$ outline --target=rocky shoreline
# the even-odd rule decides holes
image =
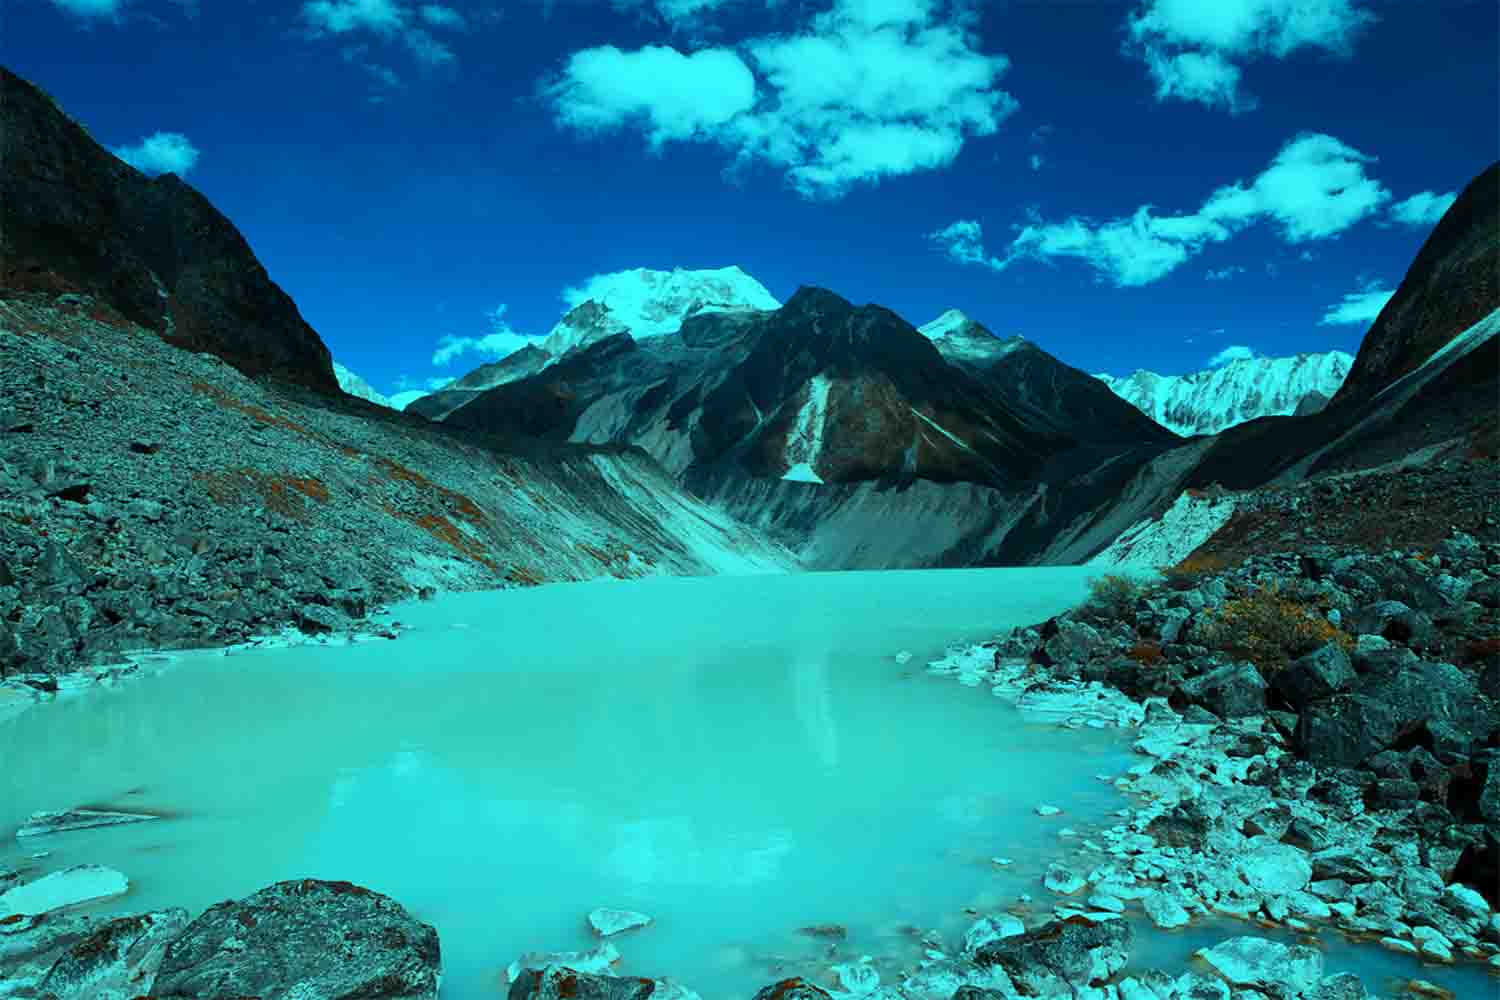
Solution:
[[[1500,927],[1494,867],[1500,792],[1495,654],[1488,643],[1500,594],[1500,545],[1455,532],[1431,551],[1255,556],[1233,569],[1195,571],[1191,558],[1153,586],[1125,577],[1102,577],[1090,602],[1043,623],[947,655],[927,668],[991,690],[1030,716],[1064,725],[1129,727],[1142,762],[1112,780],[1131,804],[1109,828],[1083,831],[1042,877],[1052,912],[1033,899],[977,917],[959,942],[917,933],[907,955],[853,960],[837,946],[823,959],[787,962],[794,976],[765,987],[756,1000],[862,996],[878,1000],[986,1000],[1024,996],[1127,1000],[1356,1000],[1368,994],[1354,976],[1323,976],[1321,952],[1255,934],[1262,926],[1308,936],[1325,929],[1439,964],[1482,963],[1500,975]],[[394,901],[345,883],[282,883],[189,921],[181,910],[99,920],[77,915],[0,916],[0,964],[16,997],[129,996],[154,979],[154,997],[231,996],[232,992],[171,992],[176,981],[237,983],[267,996],[282,996],[267,963],[251,955],[281,948],[279,962],[333,988],[341,965],[319,965],[330,912],[352,898],[421,929]],[[511,1000],[564,996],[692,998],[697,995],[677,982],[610,975],[620,951],[608,940],[589,953],[529,953],[511,967]],[[1257,925],[1199,954],[1203,965],[1187,971],[1121,973],[1129,961],[1137,912],[1164,930],[1223,916]],[[387,957],[406,972],[369,986],[371,997],[434,996],[440,967],[436,941],[405,927]],[[242,953],[224,944],[268,917],[288,935]],[[1418,996],[1454,995],[1417,977],[1407,987]],[[17,872],[0,872],[0,895],[22,883]],[[1247,602],[1274,594],[1270,611]],[[1235,658],[1249,643],[1258,659]],[[325,930],[304,936],[308,918]],[[94,955],[84,975],[77,955]]]

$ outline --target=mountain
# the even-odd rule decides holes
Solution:
[[[1100,373],[1095,376],[1114,392],[1160,424],[1183,436],[1214,434],[1235,425],[1266,416],[1305,415],[1318,411],[1340,389],[1354,359],[1346,353],[1303,353],[1293,357],[1240,359],[1212,369],[1176,376],[1165,376],[1141,369],[1123,379]]]
[[[395,408],[391,400],[373,388],[367,381],[334,360],[333,368],[339,387],[346,393],[386,407]]]
[[[677,332],[689,317],[723,313],[736,314],[775,310],[781,304],[757,281],[736,266],[717,269],[663,271],[639,268],[596,277],[586,287],[591,296],[570,309],[540,342],[522,348],[500,360],[482,366],[433,393],[411,401],[410,411],[436,421],[443,419],[483,391],[533,375],[569,353],[621,334],[639,340]]]
[[[1177,441],[1086,374],[1063,365],[1030,344],[1004,345],[977,325],[922,332],[880,305],[855,306],[830,291],[804,286],[776,311],[697,311],[677,331],[639,339],[621,332],[572,351],[537,374],[484,391],[445,418],[446,425],[476,431],[509,428],[548,440],[639,445],[695,492],[769,532],[819,567],[956,564],[999,558],[1007,533],[1034,504],[1046,509],[1039,525],[1078,508],[1077,499],[1112,489],[1139,464]]]
[[[1415,370],[1461,333],[1482,320],[1500,298],[1500,269],[1496,268],[1497,243],[1500,239],[1500,163],[1493,164],[1470,182],[1432,230],[1397,289],[1367,332],[1350,372],[1335,401],[1340,403],[1368,399],[1399,377]]]
[[[432,420],[440,420],[484,391],[537,373],[553,361],[553,356],[538,346],[528,345],[499,360],[486,364],[432,392],[419,394],[407,402],[407,410]]]
[[[4,206],[4,225],[0,229],[0,292],[78,293],[92,297],[103,313],[145,327],[175,346],[215,355],[249,376],[268,375],[331,393],[338,389],[329,352],[316,332],[303,319],[290,297],[271,280],[238,230],[197,191],[171,173],[150,179],[100,146],[39,88],[0,66],[0,205]]]

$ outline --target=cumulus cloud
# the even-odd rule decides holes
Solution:
[[[157,132],[143,139],[134,146],[111,147],[111,153],[145,173],[154,175],[171,172],[182,177],[196,164],[200,152],[182,133],[168,132]]]
[[[459,11],[441,4],[425,4],[417,6],[395,0],[306,0],[301,7],[301,16],[310,37],[371,35],[403,44],[419,62],[429,66],[440,66],[456,61],[456,56],[449,45],[434,35],[432,29],[460,31],[467,27],[467,21]]]
[[[433,366],[444,366],[465,353],[476,353],[489,359],[501,359],[520,349],[536,342],[534,338],[526,336],[514,330],[504,318],[508,305],[502,304],[486,315],[492,328],[486,335],[475,337],[463,337],[452,335],[443,335],[432,357]]]
[[[1204,273],[1207,280],[1218,281],[1226,280],[1234,276],[1245,272],[1246,268],[1239,265],[1231,265],[1217,269],[1210,269]]]
[[[1320,325],[1365,324],[1372,322],[1393,295],[1395,290],[1370,287],[1358,292],[1344,294],[1341,302],[1329,308],[1320,321]]]
[[[1453,203],[1457,196],[1456,192],[1440,194],[1430,191],[1423,191],[1408,198],[1393,204],[1389,211],[1390,218],[1396,222],[1416,226],[1434,225]]]
[[[978,222],[955,223],[973,228],[956,231],[968,240],[957,254],[953,249],[953,225],[928,235],[955,259],[1002,270],[1017,260],[1069,257],[1085,261],[1120,287],[1139,286],[1159,280],[1211,243],[1223,242],[1258,221],[1276,224],[1284,241],[1292,244],[1333,237],[1379,209],[1391,195],[1364,170],[1373,159],[1324,134],[1302,134],[1289,141],[1266,168],[1248,184],[1237,182],[1217,188],[1192,215],[1158,216],[1151,205],[1139,206],[1131,216],[1097,223],[1077,216],[1049,224],[1036,219],[1019,229],[1004,257],[991,256],[979,242]]]
[[[53,5],[69,14],[87,19],[114,18],[123,8],[126,0],[52,0]]]
[[[1256,100],[1242,90],[1240,64],[1262,58],[1284,59],[1300,49],[1318,49],[1337,55],[1347,55],[1360,32],[1377,18],[1356,0],[1154,0],[1144,0],[1127,21],[1128,49],[1145,62],[1160,101],[1172,99],[1192,101],[1238,113],[1255,108]]]
[[[644,131],[653,149],[660,149],[667,141],[709,137],[755,105],[756,89],[752,72],[732,49],[703,49],[688,56],[666,46],[650,46],[627,52],[610,45],[581,51],[571,56],[562,78],[549,89],[559,122],[580,131],[597,132],[633,125]]]
[[[1237,361],[1254,359],[1255,353],[1251,348],[1241,345],[1232,345],[1224,348],[1210,357],[1207,363],[1210,368],[1219,367]]]
[[[561,126],[589,133],[638,128],[658,152],[668,141],[716,143],[730,154],[732,172],[760,162],[782,171],[795,189],[808,198],[838,198],[855,185],[951,164],[969,137],[993,134],[1018,105],[997,83],[1009,64],[1005,56],[980,53],[963,5],[932,0],[839,0],[796,33],[751,38],[738,47],[705,48],[688,54],[662,45],[627,51],[606,45],[571,55],[558,78],[543,88]]]

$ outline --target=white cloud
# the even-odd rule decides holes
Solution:
[[[581,51],[570,58],[562,79],[548,90],[559,122],[581,131],[604,131],[635,123],[644,129],[652,147],[659,150],[666,141],[710,136],[755,104],[756,94],[754,76],[737,54],[727,48],[704,49],[687,56],[665,46],[650,46],[628,53],[610,45]]]
[[[1245,272],[1246,268],[1239,265],[1231,265],[1218,269],[1210,269],[1204,273],[1207,280],[1218,281],[1226,280],[1234,276]]]
[[[490,333],[477,337],[461,337],[445,334],[439,341],[438,347],[432,356],[432,365],[437,366],[447,365],[454,359],[466,353],[476,353],[491,359],[500,359],[526,346],[536,343],[536,339],[515,331],[504,318],[507,306],[503,303],[487,315],[491,325]]]
[[[1394,289],[1367,288],[1359,292],[1344,294],[1342,302],[1329,308],[1320,321],[1320,325],[1355,324],[1365,324],[1373,321],[1385,305],[1394,294]]]
[[[438,4],[424,4],[419,9],[419,13],[422,19],[431,25],[461,30],[467,27],[467,22],[463,14],[453,8]]]
[[[463,15],[455,9],[439,4],[426,4],[416,7],[398,0],[307,0],[302,4],[301,15],[311,37],[336,36],[351,36],[356,33],[368,33],[404,44],[419,62],[429,66],[438,66],[456,62],[456,57],[450,46],[435,36],[429,28],[462,30],[468,25]]]
[[[1440,195],[1430,191],[1422,191],[1391,206],[1389,214],[1394,221],[1412,226],[1422,226],[1435,224],[1458,197],[1455,191]]]
[[[1039,171],[1045,162],[1044,158],[1038,154],[1031,154],[1028,160],[1029,166],[1034,171]]]
[[[65,12],[82,18],[112,18],[122,10],[125,4],[125,0],[51,0],[54,5]]]
[[[157,132],[145,138],[134,146],[111,147],[111,151],[118,157],[145,173],[153,175],[170,172],[182,176],[192,169],[199,157],[199,151],[183,134],[172,132]]]
[[[586,132],[638,127],[656,151],[669,141],[714,142],[733,154],[732,170],[759,162],[784,171],[791,184],[806,197],[839,197],[855,185],[948,165],[970,137],[993,134],[1017,105],[996,83],[1008,66],[1006,57],[979,53],[961,10],[950,9],[945,20],[938,0],[837,0],[799,33],[751,38],[739,48],[707,48],[688,54],[660,45],[627,52],[610,46],[580,51],[569,59],[559,79],[545,88],[561,125]]]
[[[1357,34],[1376,18],[1356,0],[1145,0],[1126,23],[1131,50],[1143,59],[1156,86],[1157,100],[1180,99],[1225,108],[1235,114],[1255,107],[1255,99],[1241,90],[1241,63],[1260,58],[1284,59],[1299,49],[1313,48],[1340,55],[1347,55]]]
[[[1236,361],[1253,359],[1256,355],[1251,348],[1241,345],[1232,345],[1224,348],[1210,357],[1207,363],[1210,368],[1217,367]]]
[[[928,234],[928,239],[938,244],[950,258],[962,263],[986,265],[1000,271],[1006,266],[1006,262],[990,256],[984,251],[982,225],[975,220],[958,220],[939,230]]]
[[[1278,224],[1284,241],[1292,244],[1335,236],[1377,210],[1391,194],[1363,171],[1371,159],[1325,134],[1303,134],[1287,143],[1269,166],[1246,185],[1237,182],[1215,190],[1194,214],[1157,217],[1151,205],[1139,206],[1131,216],[1098,223],[1076,216],[1057,223],[1043,223],[1039,218],[1019,229],[1003,259],[989,255],[979,241],[978,222],[962,223],[973,228],[959,233],[966,241],[960,254],[952,251],[953,226],[928,235],[949,250],[949,256],[966,263],[981,263],[1000,271],[1020,258],[1045,259],[1068,257],[1084,260],[1121,287],[1138,286],[1159,280],[1211,243],[1223,242],[1250,225],[1263,221]]]

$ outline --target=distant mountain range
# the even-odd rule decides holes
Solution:
[[[1500,230],[1500,164],[1475,177],[1435,227],[1350,365],[1334,354],[1235,366],[1172,380],[1137,377],[1107,383],[1053,357],[1022,337],[1001,338],[954,310],[919,329],[880,304],[853,304],[826,288],[802,287],[783,305],[743,271],[632,271],[591,282],[548,337],[418,400],[398,419],[354,404],[338,385],[375,402],[381,396],[347,370],[337,373],[325,345],[256,259],[238,231],[196,191],[171,175],[150,180],[104,150],[32,85],[0,71],[5,94],[0,202],[12,207],[0,236],[0,296],[51,309],[67,296],[97,321],[146,328],[174,347],[216,357],[286,397],[348,412],[391,454],[429,448],[427,471],[416,476],[389,462],[374,471],[441,500],[441,509],[414,510],[399,496],[372,511],[423,531],[488,572],[499,572],[451,519],[488,526],[490,505],[432,486],[494,456],[560,463],[557,483],[595,516],[619,525],[625,547],[666,553],[675,544],[664,521],[622,508],[614,466],[622,455],[652,471],[651,502],[661,509],[720,510],[813,569],[1081,562],[1194,487],[1255,488],[1417,456],[1435,444],[1486,441],[1497,433]],[[331,440],[265,409],[226,396],[219,405],[246,416],[252,434],[274,428],[326,449]],[[504,546],[573,547],[582,539],[494,529]],[[290,450],[264,471],[270,503],[286,505],[287,490],[271,480],[303,465]],[[484,480],[510,501],[526,493],[529,471]],[[205,392],[184,375],[165,372],[187,399]],[[344,442],[329,453],[357,462],[368,445]],[[203,447],[188,422],[177,447]],[[294,488],[323,496],[314,480],[302,477]],[[1154,418],[1196,435],[1187,441]]]
[[[1320,411],[1340,388],[1355,358],[1347,353],[1303,353],[1293,357],[1240,359],[1219,367],[1178,376],[1165,376],[1141,369],[1123,379],[1104,374],[1095,375],[1113,391],[1166,428],[1185,436],[1217,433],[1232,426],[1266,416],[1306,415]]]

